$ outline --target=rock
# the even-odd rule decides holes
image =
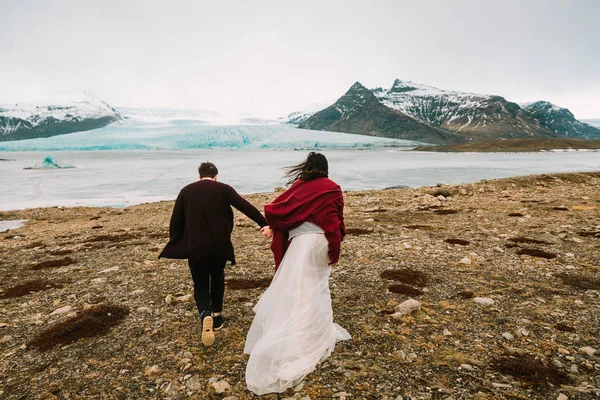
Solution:
[[[511,389],[512,387],[513,386],[509,384],[497,383],[492,383],[493,387],[503,389]]]
[[[177,301],[180,302],[188,302],[193,300],[193,295],[191,294],[186,294],[188,295],[181,296],[176,298]]]
[[[565,253],[565,257],[570,258],[574,258],[575,256],[575,254],[573,253]]]
[[[561,393],[559,393],[559,397],[558,395],[557,400],[568,400],[568,397],[565,395]]]
[[[239,400],[239,397],[237,396],[228,396],[226,397],[225,397],[221,400]]]
[[[557,245],[561,243],[561,239],[560,238],[549,233],[542,233],[535,235],[531,238],[541,242],[542,242],[546,244],[552,244]]]
[[[569,351],[563,348],[559,348],[558,351],[558,353],[565,355],[569,355],[570,353]]]
[[[517,336],[520,337],[525,337],[529,336],[529,331],[523,328],[519,328],[517,331]]]
[[[120,268],[117,266],[113,266],[115,267],[108,268],[98,272],[101,273],[99,274],[106,273],[116,271],[118,271]]]
[[[477,297],[473,298],[473,300],[475,303],[480,304],[486,306],[490,306],[496,303],[495,302],[493,299],[484,297]]]
[[[229,383],[225,380],[219,380],[221,381],[212,382],[211,385],[217,394],[221,394],[231,390],[231,387]]]
[[[579,373],[578,366],[575,364],[573,364],[570,368],[570,372],[575,374]]]
[[[134,295],[140,294],[146,291],[143,289],[138,289],[133,291],[132,290],[131,294]]]
[[[475,368],[470,364],[461,364],[460,367],[460,369],[465,370],[470,372],[474,372],[475,370]]]
[[[398,305],[395,308],[396,313],[391,316],[395,318],[401,317],[401,316],[410,314],[413,312],[421,309],[421,303],[418,301],[413,299],[409,299]]]
[[[562,368],[563,367],[563,363],[556,359],[554,359],[553,361],[552,359],[552,364],[558,368]]]
[[[409,243],[405,242],[404,244],[403,242],[403,246],[405,249],[409,249],[413,246]]]
[[[197,374],[186,381],[186,388],[189,390],[194,391],[198,391],[202,389],[202,386],[200,380],[200,378]]]
[[[68,313],[72,311],[73,310],[72,306],[68,305],[57,309],[53,311],[50,315],[58,315]]]
[[[501,248],[497,246],[498,247],[494,247],[493,250],[495,252],[500,253],[504,253],[504,250]]]
[[[470,265],[472,264],[472,260],[468,257],[465,257],[459,261],[461,264]]]
[[[597,350],[591,347],[587,346],[585,347],[583,347],[579,348],[579,352],[585,353],[586,354],[591,357],[595,355],[597,352]]]
[[[446,201],[446,197],[443,196],[443,195],[440,195],[436,196],[437,199],[443,202]]]
[[[502,337],[509,341],[514,339],[514,336],[508,332],[504,332],[503,334],[502,332]]]
[[[165,298],[165,302],[168,306],[169,305],[173,303],[173,299],[171,295],[169,293]]]
[[[444,329],[443,331],[443,335],[446,336],[452,336],[451,330],[450,332],[448,329]]]
[[[153,365],[149,367],[147,367],[145,368],[144,373],[145,375],[150,377],[155,376],[161,373],[162,372],[161,368],[157,365]]]

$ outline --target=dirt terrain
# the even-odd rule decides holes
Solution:
[[[348,234],[330,280],[335,321],[349,331],[353,340],[339,343],[333,354],[296,389],[264,398],[328,399],[594,399],[600,396],[600,172],[528,176],[460,185],[345,193]],[[238,213],[233,237],[239,264],[226,270],[228,285],[225,300],[226,325],[211,348],[202,347],[187,262],[156,259],[166,241],[172,201],[121,208],[44,208],[0,213],[0,220],[29,220],[23,228],[0,233],[0,399],[184,399],[258,399],[246,389],[244,378],[247,356],[242,354],[245,336],[253,318],[251,309],[273,276],[273,263],[268,243],[253,223]],[[275,193],[248,195],[249,200],[260,207],[275,197]]]

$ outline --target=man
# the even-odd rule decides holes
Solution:
[[[235,266],[235,257],[231,237],[234,223],[232,206],[247,216],[259,225],[261,234],[270,238],[271,232],[266,220],[260,212],[228,185],[218,182],[218,171],[215,165],[209,162],[200,164],[199,171],[200,180],[184,187],[180,192],[176,200],[170,222],[170,240],[158,257],[182,259],[187,258],[194,285],[194,295],[202,325],[202,341],[205,346],[211,346],[214,342],[214,330],[220,330],[224,322],[222,311],[224,288],[224,270],[227,260]]]

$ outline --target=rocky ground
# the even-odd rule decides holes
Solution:
[[[335,266],[330,280],[335,320],[352,334],[352,340],[338,344],[334,353],[296,389],[267,398],[412,399],[587,399],[600,397],[600,173],[577,173],[510,178],[473,184],[345,193],[348,232],[339,265]],[[245,389],[244,376],[247,357],[242,354],[245,336],[253,317],[251,310],[274,272],[269,245],[250,221],[237,214],[234,238],[239,265],[227,268],[228,286],[225,302],[226,327],[218,334],[215,346],[203,348],[186,262],[156,259],[166,241],[172,201],[118,209],[100,208],[48,208],[0,213],[0,220],[29,219],[23,228],[0,234],[0,399],[100,398],[139,399],[163,398],[246,399],[257,398]],[[262,206],[276,195],[271,193],[248,196],[255,205]]]

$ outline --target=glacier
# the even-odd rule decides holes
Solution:
[[[213,125],[209,120],[213,115],[203,113],[178,115],[171,112],[159,113],[152,111],[128,110],[129,116],[123,121],[98,129],[50,137],[16,141],[0,142],[0,151],[126,150],[171,150],[194,149],[342,149],[388,147],[412,147],[424,144],[420,142],[373,137],[360,135],[321,131],[302,130],[289,125],[281,124]]]

